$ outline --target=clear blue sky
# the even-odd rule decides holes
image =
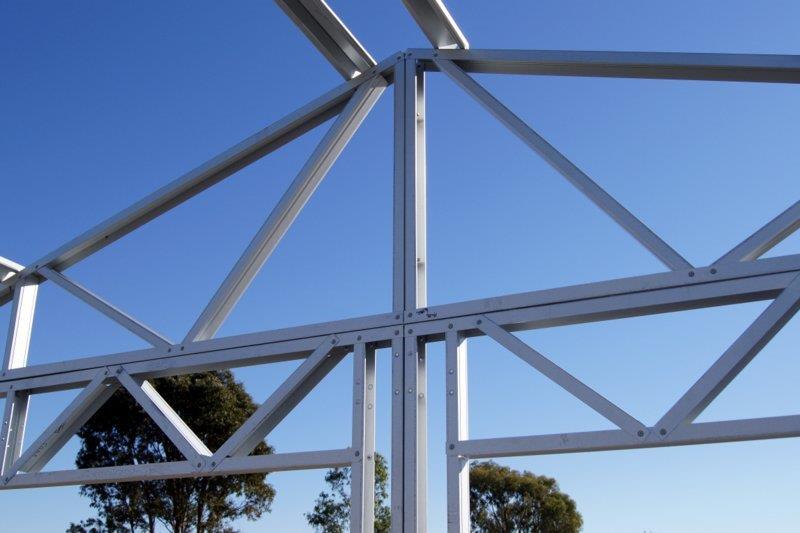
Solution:
[[[0,167],[2,194],[0,254],[26,264],[342,81],[339,76],[270,0],[232,2],[4,2],[0,8]],[[480,76],[485,85],[694,264],[708,264],[800,197],[800,94],[797,86],[666,81]],[[661,271],[663,267],[442,76],[428,77],[430,304]],[[506,463],[552,476],[577,500],[589,532],[792,531],[800,518],[797,440],[515,459]],[[224,335],[386,311],[391,303],[391,89],[383,97],[222,330]],[[69,270],[70,275],[173,339],[181,338],[320,138],[323,126]],[[474,48],[800,53],[800,4],[792,1],[613,1],[450,2],[450,8]],[[522,338],[643,420],[652,424],[766,305],[754,304],[531,332]],[[470,342],[471,435],[481,437],[605,428],[607,423],[489,341]],[[798,413],[798,320],[793,321],[700,419],[710,420]],[[30,363],[139,348],[141,343],[49,283],[42,287]],[[279,451],[340,447],[348,443],[351,363],[347,359],[268,438]],[[399,0],[331,0],[331,5],[378,60],[400,49],[427,45]],[[0,493],[0,514],[7,529],[18,523],[29,531],[58,531],[91,513],[75,487]],[[432,346],[430,358],[430,530],[444,531],[444,378],[441,346]],[[303,516],[322,487],[322,471],[270,475],[279,493],[272,513],[243,531],[306,531]],[[297,362],[235,371],[256,399],[264,399]],[[75,392],[38,396],[31,402],[30,435],[39,432]],[[378,449],[389,454],[388,363],[379,357]],[[800,238],[794,237],[770,253],[800,253]],[[75,442],[50,465],[69,467]]]

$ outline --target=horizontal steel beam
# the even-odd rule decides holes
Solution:
[[[209,476],[331,468],[335,467],[350,466],[352,459],[352,452],[349,448],[341,449],[273,454],[226,459],[223,463],[215,468],[209,463],[192,463],[186,461],[79,469],[75,470],[52,471],[29,474],[19,474],[6,483],[0,483],[0,490],[26,488],[109,483]]]
[[[561,51],[557,50],[494,50],[490,49],[446,50],[412,49],[411,56],[427,61],[427,69],[438,70],[432,59],[437,58],[455,61],[464,71],[480,73],[600,77],[635,78],[787,83],[800,83],[800,56],[794,55],[727,54],[701,53]]]
[[[454,443],[448,454],[473,459],[604,451],[717,443],[796,437],[800,436],[800,415],[699,423],[684,426],[665,439],[637,438],[621,430],[611,430],[503,438],[473,439]],[[655,428],[649,428],[649,436],[656,432]]]
[[[474,321],[483,314],[509,331],[532,329],[741,303],[775,298],[800,272],[800,255],[796,255],[685,271],[655,274],[471,301],[423,309],[412,318],[395,315],[379,315],[202,341],[174,347],[165,352],[154,349],[73,360],[9,370],[0,376],[0,396],[4,396],[11,388],[41,392],[85,386],[99,367],[125,365],[126,371],[144,379],[216,369],[229,368],[300,359],[308,356],[326,335],[338,335],[341,346],[362,342],[376,343],[376,347],[388,346],[393,338],[405,330],[428,337],[429,341],[442,340],[450,324],[468,336],[481,334]]]
[[[377,64],[372,57],[328,5],[322,0],[275,0],[278,5],[300,29],[345,79],[350,79],[368,70]]]

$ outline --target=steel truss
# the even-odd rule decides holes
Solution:
[[[404,1],[436,48],[398,52],[377,64],[321,0],[278,1],[347,81],[26,267],[0,258],[0,303],[14,302],[0,381],[0,395],[5,398],[0,465],[0,489],[112,482],[352,466],[352,531],[373,530],[375,351],[388,348],[392,354],[392,396],[391,505],[394,532],[426,530],[427,394],[425,351],[429,342],[446,342],[448,529],[457,532],[469,532],[468,463],[469,459],[687,445],[800,436],[800,415],[703,423],[693,422],[800,308],[800,255],[758,259],[800,226],[800,202],[794,204],[711,265],[696,268],[468,74],[476,73],[800,83],[800,56],[502,50],[467,50],[466,40],[439,0]],[[443,72],[669,268],[668,272],[428,307],[426,302],[425,76],[430,72]],[[383,92],[390,83],[394,86],[395,155],[394,159],[393,310],[381,314],[215,339],[214,335]],[[337,118],[181,343],[171,341],[68,278],[62,271],[333,117]],[[772,303],[652,427],[642,423],[520,340],[511,332],[766,300]],[[617,426],[614,430],[470,440],[467,425],[467,339],[476,336],[488,336]],[[211,370],[290,361],[304,361],[217,451],[210,451],[149,383],[154,378]],[[127,390],[186,458],[181,462],[42,472],[47,462],[119,387]],[[149,349],[26,366],[38,286],[49,280],[151,344]],[[353,354],[353,441],[343,449],[255,456],[248,454],[339,362]],[[27,449],[23,442],[29,395],[67,389],[83,390]]]

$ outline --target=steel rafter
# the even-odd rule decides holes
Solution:
[[[0,489],[114,482],[348,466],[352,468],[351,531],[367,531],[373,526],[373,510],[376,350],[385,349],[391,354],[392,440],[391,458],[393,531],[425,531],[427,520],[427,345],[444,341],[446,357],[447,513],[449,531],[469,532],[468,461],[479,458],[645,448],[800,436],[800,415],[698,423],[693,420],[743,369],[800,308],[800,255],[758,259],[800,226],[799,201],[788,208],[711,265],[694,267],[468,75],[477,73],[800,83],[799,56],[511,50],[467,50],[466,40],[440,1],[405,1],[435,48],[397,53],[377,64],[322,0],[281,0],[277,1],[346,78],[354,77],[28,266],[0,258],[0,304],[14,301],[0,380],[0,395],[6,399],[1,439]],[[446,74],[671,269],[667,272],[433,306],[427,306],[425,76],[439,72]],[[213,336],[386,87],[394,87],[393,306],[386,313],[221,338]],[[67,277],[63,270],[333,117],[333,125],[182,342],[168,340]],[[750,302],[771,301],[768,307],[654,426],[644,424],[513,335],[518,331]],[[488,336],[618,426],[615,430],[486,439],[468,438],[467,343],[474,336]],[[159,377],[302,359],[296,370],[219,449],[210,451],[148,381]],[[41,471],[62,446],[120,386],[129,392],[187,459],[173,462],[60,471]],[[38,285],[50,280],[152,344],[149,349],[26,366]],[[339,449],[257,456],[248,455],[337,364],[347,357],[353,357],[352,440]],[[83,390],[27,449],[23,440],[29,395],[64,389]]]

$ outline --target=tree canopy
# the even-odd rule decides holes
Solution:
[[[342,533],[348,530],[350,514],[350,501],[351,471],[349,467],[330,469],[325,476],[325,481],[330,487],[330,492],[322,491],[316,501],[313,511],[305,515],[308,522],[316,531],[326,533]],[[389,472],[386,460],[381,454],[375,453],[375,533],[389,533],[391,524],[391,511],[388,503],[388,492]]]
[[[253,520],[270,511],[275,492],[263,473],[240,475],[91,485],[81,486],[80,494],[89,498],[98,516],[70,526],[69,533],[132,533],[142,531],[154,532],[158,523],[173,533],[208,532],[229,533],[235,531],[229,523],[241,517]],[[126,391],[119,389],[78,432],[81,443],[76,462],[78,468],[99,467],[184,460],[183,456]],[[256,404],[230,371],[215,371],[153,380],[155,388],[210,449],[217,449],[256,409]],[[261,442],[253,453],[257,455],[271,453],[273,449]]]
[[[556,481],[552,478],[536,475],[527,471],[520,472],[491,461],[471,463],[470,472],[470,497],[472,530],[477,532],[500,533],[522,532],[529,533],[575,533],[581,530],[583,521],[574,501],[566,494],[561,492]]]

